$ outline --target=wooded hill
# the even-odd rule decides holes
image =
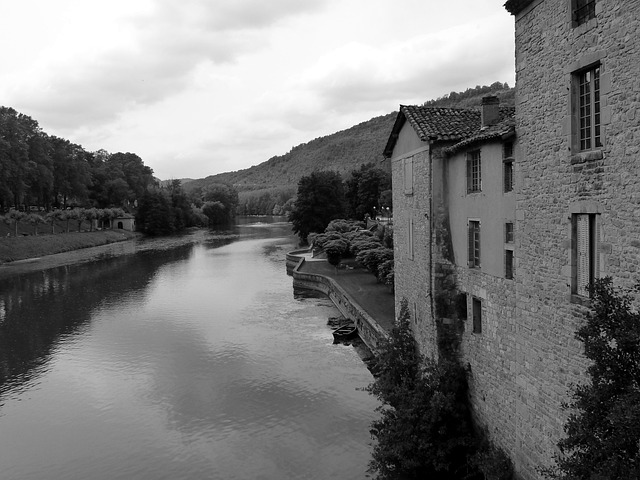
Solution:
[[[281,192],[294,190],[300,178],[308,175],[315,171],[328,170],[340,172],[345,179],[351,171],[358,169],[363,164],[372,162],[389,171],[390,167],[382,154],[398,112],[393,112],[386,115],[373,118],[345,130],[296,146],[288,153],[274,157],[258,165],[246,169],[209,176],[205,178],[193,180],[182,179],[184,191],[190,192],[213,183],[226,183],[235,186],[243,197],[243,192],[257,191],[264,192],[276,190]],[[435,107],[469,108],[480,107],[482,96],[495,95],[499,97],[502,105],[514,105],[514,89],[499,81],[489,86],[478,86],[462,92],[454,92],[437,99],[428,101],[423,105]]]

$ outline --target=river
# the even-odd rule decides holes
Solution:
[[[285,252],[295,247],[288,223],[265,223],[249,220],[225,232],[199,232],[188,238],[144,241],[133,246],[108,247],[79,262],[33,271],[0,280],[0,480],[199,479],[366,479],[371,450],[369,424],[376,416],[377,401],[362,390],[373,378],[352,346],[333,345],[327,318],[339,314],[328,299],[294,295],[291,278],[285,274]],[[110,248],[127,250],[115,255]]]

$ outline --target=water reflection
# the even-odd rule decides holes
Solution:
[[[42,373],[47,358],[59,339],[75,335],[90,318],[92,311],[102,305],[120,301],[145,288],[159,267],[164,264],[187,259],[194,246],[187,245],[159,255],[149,252],[136,257],[125,257],[103,260],[79,266],[66,266],[0,281],[0,303],[2,307],[2,316],[0,320],[0,394],[15,383],[27,381],[37,373]]]
[[[370,375],[352,348],[334,344],[326,320],[337,312],[326,298],[293,298],[290,278],[285,275],[284,253],[294,245],[288,224],[248,223],[224,233],[214,232],[193,245],[140,251],[134,255],[22,276],[11,282],[0,282],[0,366],[0,478],[59,480],[71,478],[111,479],[308,478],[364,478],[369,454],[368,427],[377,403],[357,388],[369,383]]]

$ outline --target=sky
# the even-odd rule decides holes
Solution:
[[[32,117],[47,134],[65,138],[89,151],[132,152],[141,157],[159,179],[195,178],[247,168],[289,151],[295,146],[397,110],[400,104],[419,104],[449,93],[499,81],[514,85],[514,22],[499,0],[19,0],[0,0],[0,104]]]

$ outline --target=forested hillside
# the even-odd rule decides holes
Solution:
[[[183,187],[186,192],[197,194],[203,187],[213,183],[226,183],[235,186],[239,192],[239,212],[245,214],[287,213],[281,209],[295,194],[298,183],[301,177],[310,175],[314,171],[336,171],[346,178],[353,170],[357,170],[361,165],[372,162],[389,171],[391,166],[383,158],[382,154],[396,117],[397,111],[383,116],[376,117],[347,129],[327,136],[321,137],[295,147],[288,153],[274,157],[258,165],[246,169],[214,175],[202,179],[190,180],[183,180]],[[499,97],[502,105],[514,105],[514,90],[505,83],[497,82],[489,86],[477,86],[462,92],[453,92],[438,99],[426,101],[424,105],[432,107],[471,108],[480,106],[482,96],[495,95]]]

